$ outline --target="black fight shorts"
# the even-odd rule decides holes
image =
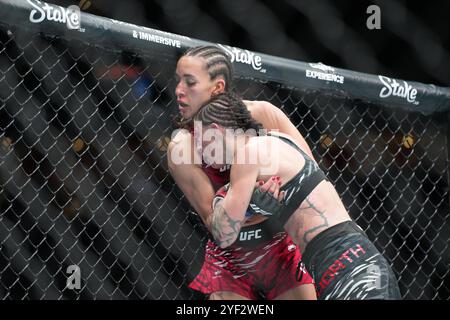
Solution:
[[[304,250],[303,259],[307,269],[315,281],[318,298],[322,300],[352,300],[375,299],[379,300],[402,299],[396,278],[388,262],[369,239],[360,227],[354,221],[348,221],[336,225],[322,232],[311,240]]]

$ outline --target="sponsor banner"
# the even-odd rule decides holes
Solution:
[[[406,100],[407,102],[416,105],[420,102],[416,100],[417,96],[417,89],[415,88],[406,81],[403,80],[399,82],[395,79],[392,79],[388,77],[379,75],[378,77],[383,85],[379,93],[379,98],[387,98],[392,96],[402,98]]]
[[[156,43],[174,47],[181,48],[181,44],[180,40],[170,38],[162,36],[157,35],[155,34],[142,31],[139,31],[133,30],[133,37],[137,39],[144,40]]]
[[[245,50],[234,47],[224,45],[220,44],[216,44],[230,56],[232,63],[240,63],[245,64],[251,66],[254,70],[262,73],[266,73],[266,69],[263,66],[262,61],[262,57],[248,50]]]
[[[154,29],[147,28],[143,27],[133,24],[116,20],[114,19],[109,19],[113,24],[127,27],[132,29],[132,34],[133,38],[134,38],[173,47],[179,48],[183,47],[182,46],[181,40],[185,40],[192,41],[190,37],[170,33]]]
[[[34,8],[30,11],[29,20],[32,23],[40,23],[44,21],[44,20],[67,24],[66,25],[68,29],[84,31],[80,29],[80,8],[75,5],[69,6],[68,8],[64,8],[56,5],[52,5],[47,3],[36,0],[27,0],[27,2]]]
[[[402,107],[412,111],[427,114],[438,112],[446,112],[450,110],[450,92],[449,88],[398,79],[380,75],[372,75],[334,68],[320,63],[305,63],[267,55],[225,45],[216,44],[228,53],[236,68],[236,76],[250,76],[263,81],[271,81],[280,83],[289,87],[318,90],[322,89],[329,90],[331,84],[336,89],[342,90],[351,96],[357,98],[372,99],[392,108]],[[36,0],[17,1],[13,0],[0,0],[0,19],[3,24],[14,26],[18,28],[31,28],[33,32],[43,32],[53,35],[58,35],[68,39],[82,40],[90,44],[102,46],[106,48],[121,49],[146,54],[150,44],[157,43],[162,45],[154,45],[162,50],[173,49],[185,49],[198,45],[213,44],[207,42],[111,19],[96,16],[81,12],[77,6],[66,8]],[[76,32],[65,32],[74,28]],[[176,50],[168,50],[171,54]]]
[[[329,81],[341,84],[344,84],[344,76],[335,73],[335,69],[329,66],[325,65],[320,62],[318,63],[309,63],[309,66],[314,69],[306,69],[305,72],[305,76],[308,78],[316,79],[324,81]]]
[[[85,33],[85,29],[81,28],[81,14],[80,9],[77,5],[73,5],[66,8],[42,2],[38,0],[25,0],[30,4],[32,8],[29,15],[29,21],[32,23],[40,23],[44,21],[49,21],[67,24],[66,25],[68,29],[78,30]],[[105,19],[103,22],[109,21],[116,25],[124,26],[132,28],[132,36],[138,39],[174,47],[181,48],[181,40],[187,40],[192,41],[189,37],[173,34],[166,32],[138,26],[137,25],[112,19]],[[102,26],[105,30],[109,28],[106,23],[97,23],[97,26]]]
[[[140,30],[144,32],[153,34],[157,34],[163,37],[170,38],[172,38],[191,41],[191,38],[184,36],[162,31],[160,30],[147,28],[143,27],[133,24],[113,19],[109,19],[113,24],[125,26],[133,29],[134,30]]]

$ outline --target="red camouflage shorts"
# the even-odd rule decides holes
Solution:
[[[190,283],[189,287],[205,294],[227,291],[252,299],[264,298],[270,300],[275,298],[287,290],[306,284],[313,284],[314,282],[301,261],[301,254],[297,246],[281,227],[273,230],[274,221],[267,220],[259,224],[242,228],[237,242],[228,248],[222,249],[214,242],[209,240],[206,246],[205,260],[200,272],[194,280]]]

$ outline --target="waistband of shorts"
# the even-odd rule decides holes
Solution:
[[[239,247],[254,247],[263,243],[267,243],[271,241],[277,233],[285,233],[284,229],[277,219],[272,217],[260,223],[244,227],[242,227],[239,233],[237,240],[230,246],[234,248]]]
[[[326,246],[342,236],[354,234],[359,234],[367,238],[366,233],[352,220],[339,223],[327,229],[320,233],[311,240],[307,245],[302,256],[302,260],[308,265],[310,261],[311,261],[315,254],[322,252],[325,246]]]

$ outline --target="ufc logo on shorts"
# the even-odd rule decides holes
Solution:
[[[251,238],[257,239],[261,238],[260,231],[261,233],[262,229],[257,229],[259,230],[253,230],[245,232],[241,232],[239,238],[240,241],[245,241],[253,239]]]

